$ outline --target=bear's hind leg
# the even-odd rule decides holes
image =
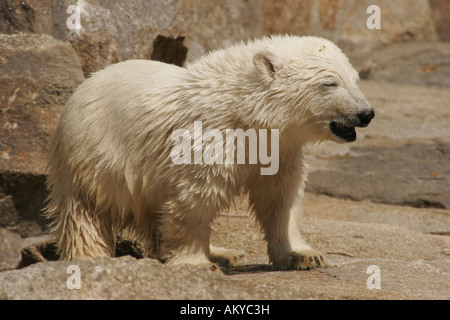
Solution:
[[[210,252],[209,259],[213,262],[217,264],[222,267],[233,267],[241,265],[245,262],[245,254],[244,252],[226,248],[210,245]]]
[[[184,205],[177,201],[168,201],[163,207],[160,225],[161,240],[160,247],[160,258],[168,264],[185,264],[201,265],[214,268],[215,265],[209,260],[209,244],[211,228],[211,223],[215,213],[203,207],[199,206]]]
[[[60,257],[60,260],[73,260],[99,256],[114,256],[114,238],[110,222],[104,220],[109,218],[108,214],[103,214],[89,210],[83,203],[70,198],[55,217],[53,234],[57,243]]]

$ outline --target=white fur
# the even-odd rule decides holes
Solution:
[[[252,210],[266,237],[270,259],[278,269],[304,269],[327,264],[322,254],[311,249],[302,239],[299,228],[303,192],[306,176],[302,148],[306,143],[339,139],[329,131],[330,121],[352,119],[360,109],[359,102],[365,101],[356,84],[358,76],[346,57],[334,44],[324,39],[309,37],[277,36],[234,45],[211,53],[184,68],[153,61],[135,60],[112,65],[94,75],[79,87],[63,110],[50,155],[48,184],[51,191],[46,215],[54,219],[54,231],[62,259],[74,259],[102,255],[113,255],[115,238],[125,227],[131,227],[145,240],[151,256],[173,263],[209,264],[210,225],[216,213],[229,207],[235,196],[241,193],[248,194]],[[171,162],[170,151],[173,144],[169,136],[173,130],[183,128],[191,130],[195,120],[202,120],[204,128],[280,129],[280,156],[279,172],[273,176],[261,176],[259,165],[175,165]],[[323,88],[322,83],[333,77],[341,84],[337,89]]]

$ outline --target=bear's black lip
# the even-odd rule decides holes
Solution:
[[[347,142],[352,142],[356,140],[357,134],[356,136],[356,131],[354,126],[347,126],[343,124],[334,121],[330,123],[330,128],[334,135],[335,135],[343,140]]]

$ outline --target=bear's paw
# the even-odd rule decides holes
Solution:
[[[322,252],[310,249],[312,250],[296,251],[289,254],[278,258],[273,261],[274,269],[279,270],[308,270],[317,268],[322,267],[329,267],[332,265]]]

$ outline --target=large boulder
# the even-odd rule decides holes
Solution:
[[[45,187],[45,180],[47,157],[52,136],[58,121],[60,110],[75,89],[84,79],[78,57],[69,43],[57,40],[48,35],[26,34],[0,35],[0,134],[1,138],[0,143],[0,225],[17,231],[23,235],[35,235],[41,232],[41,227],[45,224],[40,214],[46,194]]]
[[[187,54],[187,49],[183,44],[185,28],[178,1],[141,0],[125,1],[91,0],[80,1],[78,5],[79,11],[73,9],[75,1],[65,0],[61,1],[49,0],[5,0],[0,9],[0,15],[4,17],[0,21],[0,33],[14,33],[23,32],[48,34],[59,40],[70,41],[80,58],[84,74],[87,76],[91,73],[102,69],[112,63],[130,59],[155,59],[179,65],[183,64]],[[80,29],[75,28],[77,19],[79,17]]]
[[[83,2],[81,10],[81,30],[70,33],[70,41],[79,55],[86,75],[104,68],[108,64],[131,59],[152,59],[183,66],[187,53],[187,48],[183,45],[185,30],[185,26],[181,14],[179,3],[175,1],[141,0],[125,1],[90,0]]]
[[[18,171],[44,174],[46,165],[46,154],[48,150],[48,145],[59,117],[60,108],[65,104],[74,90],[84,80],[79,60],[70,44],[55,39],[47,35],[25,34],[17,35],[0,35],[0,99],[1,121],[0,134],[2,138],[0,142],[0,171]]]

